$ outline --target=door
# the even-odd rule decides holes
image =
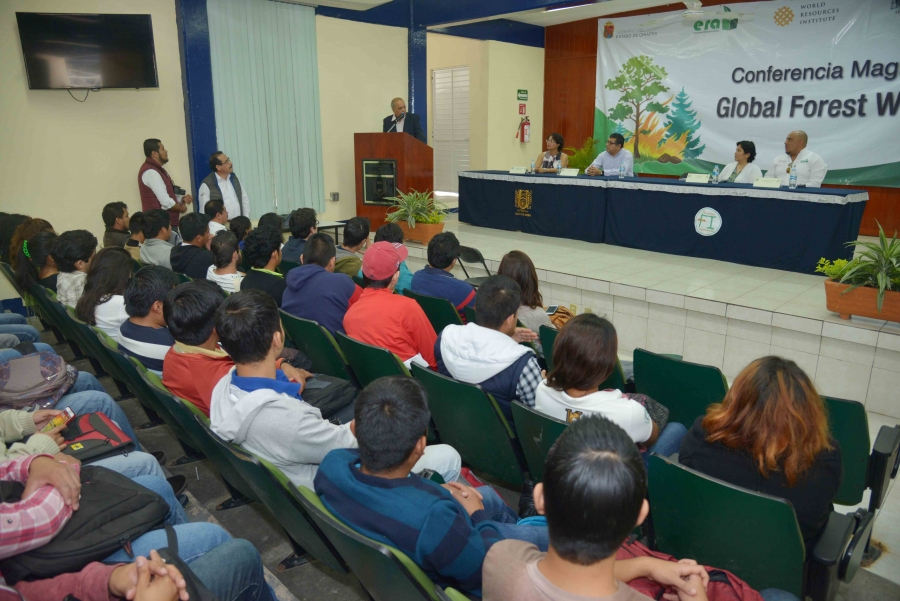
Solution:
[[[458,192],[458,172],[469,170],[469,67],[464,67],[433,70],[433,109],[432,138],[434,153],[434,180],[435,192]]]

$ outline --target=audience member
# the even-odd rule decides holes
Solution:
[[[175,273],[159,266],[150,265],[142,268],[128,281],[124,293],[125,309],[129,316],[128,320],[121,324],[119,336],[119,347],[125,354],[135,357],[148,369],[162,375],[163,361],[169,349],[175,342],[166,325],[163,310],[163,302],[167,294],[179,283]]]
[[[430,419],[425,389],[416,379],[400,376],[379,378],[364,389],[357,400],[354,425],[359,449],[334,449],[325,458],[315,479],[315,490],[329,510],[339,519],[364,535],[397,548],[406,554],[434,580],[443,585],[452,584],[476,595],[480,594],[482,562],[491,545],[508,538],[526,541],[545,551],[548,545],[547,526],[518,524],[518,516],[488,485],[475,489],[454,480],[442,485],[416,475],[426,449],[426,432]]]
[[[517,311],[517,319],[525,327],[538,334],[540,326],[555,327],[550,320],[543,306],[543,298],[539,290],[539,284],[536,270],[529,256],[521,251],[514,250],[507,253],[502,259],[497,273],[511,278],[520,286],[522,297],[522,304]],[[534,345],[539,357],[544,357],[544,352],[539,340],[534,340]]]
[[[220,230],[213,238],[209,247],[214,257],[214,264],[209,266],[205,279],[215,282],[222,290],[232,293],[239,291],[244,274],[239,272],[237,268],[239,257],[238,243],[236,237],[229,230]]]
[[[202,279],[206,277],[209,267],[214,264],[214,257],[209,248],[211,238],[208,216],[198,213],[190,213],[181,218],[180,225],[180,231],[184,241],[181,245],[176,246],[171,249],[170,260],[172,270],[186,275],[194,279]]]
[[[125,242],[124,247],[129,253],[135,261],[140,261],[140,248],[145,239],[144,235],[142,231],[142,227],[144,220],[144,213],[139,211],[129,217],[129,226],[131,230],[131,235]]]
[[[494,275],[486,280],[479,288],[476,303],[476,323],[447,326],[433,345],[438,371],[464,382],[481,385],[485,391],[493,395],[512,424],[510,404],[514,399],[532,408],[535,403],[535,391],[542,380],[541,369],[531,348],[518,343],[535,339],[536,335],[526,328],[517,328],[516,312],[521,304],[521,292],[517,283],[506,276]]]
[[[170,218],[170,226],[177,232],[180,214],[186,212],[188,204],[193,203],[193,198],[189,193],[179,198],[175,191],[175,185],[171,177],[163,167],[168,161],[168,153],[160,140],[151,138],[143,141],[143,148],[146,159],[139,169],[138,182],[143,211],[146,213],[152,210],[166,210]]]
[[[77,317],[87,323],[97,327],[118,342],[120,326],[130,317],[125,309],[124,290],[133,270],[133,260],[129,253],[122,248],[115,246],[111,246],[100,250],[91,262],[87,275],[84,291],[75,308]]]
[[[833,508],[832,500],[842,483],[841,448],[831,437],[825,405],[808,376],[793,361],[769,355],[753,361],[737,376],[721,404],[710,405],[705,416],[698,418],[681,445],[679,459],[682,464],[735,485],[789,500],[794,508],[808,551],[812,549]]]
[[[105,227],[103,242],[103,247],[123,247],[128,239],[130,239],[130,223],[127,204],[122,201],[109,203],[103,208],[102,217]]]
[[[284,348],[284,334],[276,305],[270,297],[259,291],[242,291],[227,298],[218,310],[215,329],[225,350],[236,364],[235,370],[225,375],[214,388],[210,405],[211,428],[225,439],[244,446],[247,450],[270,461],[282,469],[294,484],[311,487],[318,465],[330,450],[357,447],[351,423],[336,425],[324,419],[319,409],[304,401],[300,395],[308,383],[303,377],[292,378],[277,368],[276,361]],[[461,464],[458,453],[446,445],[434,445],[418,469],[433,469],[448,481],[458,478]],[[351,420],[352,405],[347,407],[349,415],[339,415],[342,422]]]
[[[60,272],[57,279],[57,298],[64,305],[74,307],[77,303],[83,291],[86,279],[86,273],[92,258],[96,252],[97,240],[95,236],[86,230],[70,230],[60,235],[55,242],[51,251],[54,260]]]
[[[204,213],[209,219],[209,227],[210,233],[213,237],[220,231],[224,231],[228,230],[227,224],[229,220],[229,214],[222,200],[208,200],[204,207]]]
[[[630,437],[614,423],[601,417],[586,417],[566,429],[550,450],[544,470],[544,480],[535,486],[534,497],[537,510],[546,516],[549,535],[549,551],[545,553],[529,542],[509,540],[496,543],[488,551],[483,571],[485,601],[513,599],[520,601],[564,601],[572,599],[620,601],[650,601],[648,597],[628,587],[625,583],[638,578],[646,578],[674,589],[680,601],[705,601],[709,577],[705,569],[692,560],[673,562],[647,557],[617,561],[616,553],[635,527],[645,520],[649,512],[646,470]],[[665,599],[676,599],[670,592]]]
[[[40,333],[35,327],[28,324],[25,316],[17,313],[5,313],[0,313],[0,349],[14,348],[23,342],[38,342],[40,339]]]
[[[12,250],[11,247],[12,239],[18,226],[27,221],[29,217],[25,215],[17,214],[0,214],[0,261],[7,263],[11,263]]]
[[[399,275],[399,267],[409,254],[402,244],[386,242],[373,243],[363,258],[364,289],[358,301],[346,311],[343,322],[344,330],[348,336],[369,344],[386,348],[397,355],[408,366],[413,362],[436,368],[434,352],[436,334],[424,312],[416,301],[401,295],[393,294]]]
[[[243,250],[244,241],[248,233],[254,229],[249,218],[244,216],[238,216],[230,219],[229,224],[230,231],[234,234],[238,241],[239,250]]]
[[[169,242],[172,232],[169,213],[161,209],[153,209],[143,213],[143,222],[141,228],[145,240],[141,245],[139,254],[141,262],[148,265],[158,265],[171,270],[170,256],[174,246]]]
[[[370,219],[362,217],[352,217],[345,225],[343,233],[343,244],[336,249],[336,255],[335,272],[352,276],[358,273],[362,265],[362,261],[357,253],[367,246],[370,229]]]
[[[384,241],[393,243],[404,244],[404,238],[403,230],[395,223],[388,222],[379,227],[374,236],[374,242],[379,242]],[[410,287],[413,275],[404,260],[400,267],[400,272],[395,291],[399,294]],[[361,268],[356,275],[361,279],[364,277]]]
[[[286,283],[283,276],[275,270],[282,260],[281,247],[281,232],[271,227],[263,226],[255,229],[246,236],[243,255],[250,268],[241,283],[241,290],[257,289],[268,293],[275,301],[278,307],[282,306],[283,295],[286,289]]]
[[[43,219],[29,217],[15,228],[10,243],[10,263],[14,270],[17,268],[22,256],[22,251],[24,242],[41,232],[55,232],[53,226],[47,221]]]
[[[301,256],[303,265],[291,270],[286,277],[287,288],[285,292],[282,308],[287,312],[298,317],[315,321],[332,333],[339,332],[344,333],[343,320],[348,308],[360,298],[363,290],[350,279],[341,274],[334,274],[336,249],[333,239],[325,233],[315,233],[304,241],[304,251]]]
[[[277,231],[281,240],[280,244],[282,248],[284,247],[283,234],[284,224],[281,216],[273,212],[265,214],[258,219],[257,228],[267,227],[271,227]]]
[[[289,223],[289,227],[291,231],[291,236],[285,244],[282,250],[283,255],[282,260],[299,263],[304,250],[305,243],[310,236],[317,233],[317,226],[318,222],[315,209],[310,208],[301,208],[293,211],[290,216]]]
[[[58,236],[55,232],[49,231],[35,234],[23,243],[21,253],[25,260],[19,261],[16,268],[16,282],[22,287],[27,289],[34,285],[40,284],[55,293],[57,292],[57,284],[59,271],[51,253]]]
[[[442,232],[434,237],[429,243],[427,249],[428,265],[423,269],[416,272],[413,276],[410,288],[413,292],[429,296],[447,299],[463,315],[462,311],[466,307],[475,307],[476,292],[472,285],[464,281],[459,280],[450,272],[456,263],[460,253],[460,243],[453,232]]]

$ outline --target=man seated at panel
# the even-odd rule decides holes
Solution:
[[[775,157],[772,166],[767,172],[765,176],[781,178],[782,185],[789,185],[791,174],[795,173],[797,177],[797,186],[820,187],[827,173],[827,165],[821,157],[807,149],[808,135],[803,131],[797,130],[789,133],[784,143],[785,154]]]
[[[281,248],[281,232],[272,227],[266,226],[261,226],[249,233],[246,238],[243,253],[245,261],[251,266],[241,283],[241,290],[259,289],[269,294],[275,301],[278,307],[281,307],[286,285],[283,275],[276,271],[277,266],[281,263],[282,257]]]
[[[343,320],[347,311],[362,295],[363,290],[343,274],[335,274],[334,270],[336,251],[333,239],[325,233],[315,233],[305,243],[301,266],[293,269],[286,276],[287,289],[284,294],[282,307],[284,311],[301,318],[316,321],[332,333],[339,332],[344,333]]]
[[[120,326],[119,347],[125,354],[136,358],[148,369],[162,376],[163,361],[170,348],[175,342],[166,325],[163,309],[163,303],[166,296],[179,283],[175,273],[160,266],[151,265],[141,268],[128,282],[124,292],[125,308],[130,318]]]
[[[320,410],[303,400],[301,394],[308,383],[301,378],[296,382],[277,367],[277,360],[284,348],[284,332],[274,300],[260,291],[246,290],[227,297],[217,312],[215,330],[224,349],[236,364],[235,369],[222,377],[212,392],[210,408],[211,428],[220,436],[271,462],[280,468],[295,485],[311,488],[320,463],[331,450],[355,448],[357,444],[350,416],[339,413],[342,423],[337,425],[323,418]],[[449,481],[459,477],[461,465],[459,454],[447,445],[432,445],[414,470],[431,469]]]
[[[460,254],[460,243],[453,232],[442,232],[430,240],[427,249],[428,265],[414,274],[410,288],[413,292],[434,297],[443,298],[451,302],[461,315],[464,307],[475,307],[476,292],[473,286],[467,282],[458,279],[450,272],[456,264]]]
[[[129,230],[130,226],[128,210],[127,205],[123,202],[114,202],[106,204],[102,212],[102,217],[105,227],[103,242],[103,247],[115,246],[124,247],[131,234]]]
[[[316,211],[311,208],[301,208],[293,211],[290,216],[289,221],[289,227],[291,231],[291,236],[282,248],[282,260],[297,263],[301,262],[300,258],[304,251],[304,247],[306,242],[310,236],[317,233],[317,225],[318,223]]]
[[[591,176],[601,175],[612,176],[618,176],[624,170],[624,177],[634,177],[633,168],[634,161],[632,153],[624,148],[625,141],[623,135],[618,133],[613,133],[609,137],[606,143],[606,150],[598,155],[591,165],[586,169],[585,174]]]
[[[359,449],[338,449],[327,454],[315,478],[315,491],[333,514],[351,528],[382,543],[395,547],[406,554],[437,583],[456,586],[480,596],[483,560],[491,546],[505,539],[516,539],[543,550],[549,545],[546,524],[520,524],[517,515],[489,485],[473,488],[452,480],[442,485],[417,475],[419,465],[427,454],[426,431],[431,418],[425,389],[419,381],[405,376],[379,378],[364,389],[357,400],[354,422]]]
[[[210,266],[215,263],[215,257],[209,249],[211,238],[209,224],[209,219],[206,215],[198,213],[189,213],[180,220],[180,230],[185,242],[172,248],[170,255],[171,270],[184,274],[193,279],[205,279]]]

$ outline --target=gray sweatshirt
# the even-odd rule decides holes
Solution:
[[[320,410],[295,397],[269,389],[247,392],[231,384],[233,370],[218,382],[212,393],[210,411],[211,429],[224,439],[240,445],[247,451],[272,463],[281,469],[295,485],[314,489],[313,481],[320,463],[332,449],[357,448],[357,442],[348,424],[338,426],[322,418]]]
[[[170,256],[173,245],[166,241],[155,238],[144,241],[140,249],[140,259],[142,263],[147,264],[159,265],[171,269]]]

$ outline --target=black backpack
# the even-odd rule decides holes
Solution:
[[[8,584],[13,585],[20,580],[36,580],[79,571],[92,562],[102,560],[123,547],[131,556],[131,542],[143,534],[162,525],[170,508],[162,497],[120,474],[98,466],[82,466],[81,471],[82,486],[80,506],[55,538],[42,547],[0,561],[0,571]],[[3,481],[0,485],[0,499],[4,502],[18,502],[24,490],[24,484]]]

